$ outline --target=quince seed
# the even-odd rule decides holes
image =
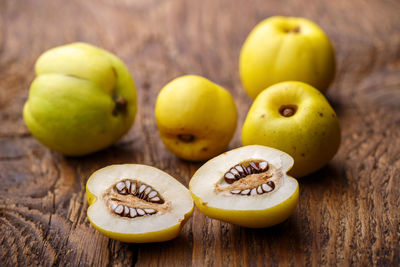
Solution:
[[[104,197],[109,204],[108,204],[113,213],[123,217],[128,217],[133,218],[138,216],[151,215],[160,211],[164,211],[168,210],[168,206],[155,189],[139,181],[131,179],[125,179],[116,183],[104,193]]]
[[[269,165],[267,161],[263,160],[250,160],[252,161],[247,161],[237,164],[224,174],[223,179],[216,186],[216,192],[228,192],[234,195],[260,195],[274,191],[275,187],[275,183],[279,183],[279,180],[282,174],[279,170],[274,167]],[[228,185],[222,183],[224,180]]]

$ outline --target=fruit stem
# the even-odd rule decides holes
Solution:
[[[120,96],[118,96],[115,100],[115,109],[114,107],[113,114],[114,116],[118,115],[118,113],[126,111],[127,105],[127,100],[124,98]]]
[[[294,28],[290,29],[286,29],[285,32],[288,33],[300,33],[301,28],[299,27],[301,26],[297,26]]]

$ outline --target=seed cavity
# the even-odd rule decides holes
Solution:
[[[104,193],[103,197],[107,203],[108,207],[112,210],[114,214],[124,217],[131,218],[155,214],[159,212],[164,212],[169,209],[170,202],[166,203],[157,190],[146,184],[137,180],[129,179],[125,179],[118,182]]]
[[[232,195],[253,196],[272,192],[279,187],[282,175],[283,175],[280,169],[278,169],[264,160],[251,160],[237,164],[229,169],[224,175],[222,179],[216,185],[215,190],[217,193],[222,192],[228,193]]]
[[[224,178],[227,183],[230,184],[234,183],[236,181],[246,177],[249,175],[254,174],[262,173],[267,171],[269,167],[268,162],[264,161],[258,162],[252,162],[254,161],[250,162],[248,166],[246,168],[243,164],[239,164],[230,169],[229,171],[225,173]]]
[[[275,186],[275,183],[272,181],[270,181],[266,183],[258,186],[258,187],[250,189],[246,189],[242,190],[238,189],[232,190],[229,192],[232,194],[238,195],[236,194],[247,195],[254,195],[258,194],[260,195],[264,193],[268,193],[274,190]]]
[[[125,180],[119,182],[115,185],[115,189],[119,194],[126,195],[130,194],[139,198],[150,202],[157,203],[161,204],[164,203],[164,199],[163,201],[158,194],[158,192],[151,187],[146,184],[138,182],[134,180]]]
[[[136,218],[134,217],[140,216],[149,215],[157,213],[158,212],[154,209],[149,208],[145,209],[137,208],[133,208],[120,204],[119,204],[113,209],[114,206],[111,207],[115,214],[125,217]]]

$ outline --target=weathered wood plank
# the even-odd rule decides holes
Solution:
[[[117,266],[133,265],[144,266],[239,266],[358,265],[395,266],[400,263],[400,96],[400,3],[396,1],[306,1],[195,1],[121,0],[79,1],[22,1],[2,0],[0,6],[0,266],[28,265]],[[239,111],[238,129],[229,148],[240,146],[240,129],[251,102],[241,87],[237,65],[240,48],[249,31],[262,19],[275,14],[302,16],[312,19],[324,28],[334,43],[338,61],[337,76],[327,95],[337,112],[342,128],[342,145],[335,159],[322,170],[301,180],[300,203],[294,214],[283,224],[267,229],[246,229],[207,218],[197,210],[177,239],[166,243],[137,245],[119,243],[102,236],[91,227],[86,217],[87,204],[84,185],[89,175],[98,168],[115,163],[143,163],[163,169],[186,185],[200,164],[189,163],[177,159],[166,150],[157,133],[153,110],[157,93],[163,85],[176,76],[191,73],[202,75],[224,86],[234,95]],[[139,96],[139,111],[134,127],[120,142],[110,148],[90,156],[75,158],[64,157],[46,149],[29,134],[22,120],[22,108],[27,97],[29,85],[34,76],[33,68],[36,58],[48,48],[73,41],[86,41],[112,51],[125,61],[137,83]]]

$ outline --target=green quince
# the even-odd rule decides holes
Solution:
[[[85,43],[73,43],[66,45],[52,48],[41,55],[37,61],[35,67],[36,77],[30,86],[29,97],[24,106],[23,114],[26,125],[33,136],[46,146],[53,150],[65,155],[76,156],[88,154],[106,148],[115,142],[130,129],[134,121],[137,108],[137,97],[135,84],[127,68],[121,60],[114,55],[104,50]]]

